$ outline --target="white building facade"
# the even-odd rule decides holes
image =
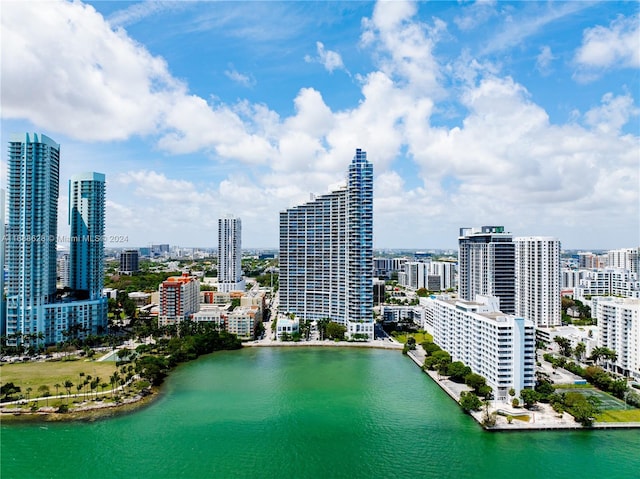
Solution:
[[[452,361],[461,361],[474,372],[484,377],[493,390],[494,398],[501,401],[509,401],[508,391],[512,388],[517,392],[535,386],[535,327],[531,321],[523,318],[504,314],[497,309],[498,301],[496,297],[477,296],[477,302],[454,300],[447,295],[427,298],[422,302],[425,306],[425,323],[436,344],[451,354]]]
[[[241,242],[242,232],[241,219],[230,216],[218,219],[218,287],[220,292],[245,291],[245,282],[242,275],[242,270],[241,261],[242,255]]]
[[[633,377],[636,381],[640,381],[640,299],[609,297],[593,297],[592,302],[592,316],[597,319],[599,330],[598,345],[614,350],[617,354],[617,360],[607,366],[615,371],[626,376]]]
[[[347,327],[347,335],[373,339],[374,330],[373,313],[373,168],[364,151],[358,149],[349,167],[346,187],[318,197],[307,203],[287,210],[280,213],[279,294],[279,310],[284,313],[293,313],[301,319],[314,321],[327,318]]]
[[[561,325],[561,289],[560,254],[561,248],[559,239],[548,237],[518,237],[513,240],[515,247],[515,315],[531,320],[538,327],[551,327]]]

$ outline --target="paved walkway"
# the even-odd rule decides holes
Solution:
[[[491,401],[487,410],[475,411],[470,414],[481,425],[487,414],[497,413],[495,426],[486,429],[493,431],[541,430],[554,429],[582,429],[581,425],[575,421],[571,415],[565,412],[561,415],[555,412],[549,404],[538,403],[534,409],[530,410],[522,408],[512,408],[510,404],[499,401]],[[453,399],[459,403],[461,391],[469,391],[473,389],[463,384],[456,383],[438,375],[436,371],[426,371],[424,372]],[[415,350],[409,351],[408,355],[418,367],[422,368],[426,354],[421,345],[417,344]],[[596,423],[592,428],[640,428],[640,423]],[[514,416],[510,425],[507,419],[508,415]],[[519,416],[523,419],[514,419]]]

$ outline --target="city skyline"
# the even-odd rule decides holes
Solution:
[[[374,166],[374,248],[456,248],[456,230],[468,224],[504,224],[515,236],[554,236],[568,249],[615,249],[639,244],[638,139],[638,11],[636,2],[544,2],[412,3],[236,2],[46,3],[10,2],[2,8],[2,138],[13,132],[38,131],[61,143],[61,179],[91,168],[108,176],[105,234],[129,239],[127,243],[105,246],[136,247],[158,242],[204,247],[215,246],[216,218],[231,211],[244,221],[245,248],[277,248],[279,212],[335,188],[354,148],[364,148]],[[58,227],[62,232],[68,203],[67,191],[60,191]],[[7,178],[6,151],[0,163],[0,177]]]

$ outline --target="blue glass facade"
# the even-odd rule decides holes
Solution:
[[[350,335],[359,334],[373,339],[373,207],[373,170],[363,150],[356,150],[356,154],[349,167],[346,188],[323,195],[306,204],[289,209],[280,213],[280,255],[279,259],[280,275],[280,311],[295,314],[302,319],[315,320],[328,318],[346,326]]]

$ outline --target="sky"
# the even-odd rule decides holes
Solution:
[[[3,146],[12,132],[42,132],[61,144],[59,235],[67,234],[68,177],[89,170],[107,175],[106,234],[122,241],[107,246],[138,247],[154,243],[217,248],[217,219],[231,214],[242,219],[243,248],[278,248],[278,213],[341,186],[356,148],[364,149],[374,168],[374,248],[456,248],[460,227],[501,224],[515,236],[554,236],[565,249],[613,249],[640,245],[640,4],[636,2],[503,2],[490,0],[473,2],[212,2],[122,2],[4,1],[0,4],[1,130]],[[6,187],[6,145],[0,163],[0,184]]]

